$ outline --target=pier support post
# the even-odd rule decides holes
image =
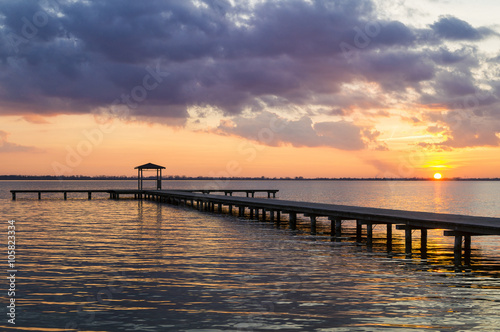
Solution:
[[[421,257],[422,259],[426,259],[427,257],[427,230],[426,228],[422,228],[421,230],[420,228],[421,236],[421,247],[420,249],[421,253]]]
[[[240,218],[244,217],[244,212],[245,208],[243,206],[239,206],[238,209],[239,210],[238,213],[238,217],[242,217]]]
[[[454,247],[454,265],[458,266],[462,265],[462,241],[463,243],[463,250],[464,250],[463,254],[464,264],[469,266],[471,263],[470,258],[471,260],[471,235],[482,235],[480,234],[476,234],[464,232],[450,231],[444,231],[444,236],[455,236]]]
[[[330,227],[330,234],[331,238],[335,237],[336,235],[335,222],[336,218],[330,217],[329,218],[331,224]]]
[[[412,231],[411,227],[407,226],[405,228],[405,252],[407,255],[411,255],[412,251]]]
[[[231,215],[233,215],[233,205],[231,204],[229,204],[228,209],[228,213]]]
[[[12,194],[12,200],[16,200],[16,193],[14,192],[10,193]]]
[[[41,200],[41,192],[38,192],[38,200]]]
[[[342,221],[340,218],[336,217],[330,217],[329,219],[331,222],[331,228],[330,226],[331,236],[332,238],[336,238],[341,236],[342,228]]]
[[[373,224],[368,222],[367,224],[366,222],[367,236],[367,247],[369,247],[369,248],[373,246]]]
[[[262,221],[266,221],[267,217],[267,213],[266,209],[262,209]]]
[[[253,219],[254,214],[254,210],[251,206],[250,208],[250,213],[249,218],[252,219]]]
[[[222,203],[219,203],[218,206],[218,213],[220,213],[221,215],[222,211]]]
[[[91,195],[92,197],[91,191],[89,191],[88,194],[88,200],[91,200],[92,199]]]
[[[255,210],[255,218],[258,222],[259,218],[259,210],[257,207]]]
[[[64,192],[63,196],[64,194],[64,200],[67,200],[67,192]]]
[[[275,220],[275,212],[274,210],[270,210],[270,222],[274,222]]]
[[[290,212],[289,215],[289,228],[292,230],[296,230],[296,222],[297,216],[295,212]]]
[[[341,237],[342,233],[342,220],[338,218],[336,218],[335,221],[335,236],[337,237]]]
[[[464,235],[464,264],[468,266],[472,265],[471,264],[471,235]]]
[[[279,224],[281,221],[281,211],[278,210],[276,214],[276,220]]]
[[[386,243],[387,251],[388,253],[392,252],[392,224],[388,223],[386,226]]]
[[[456,266],[460,266],[462,262],[462,235],[455,235],[454,248],[454,263]]]
[[[360,220],[356,220],[356,241],[357,243],[361,243],[362,239],[362,222]]]
[[[310,215],[310,234],[312,235],[316,235],[317,217],[316,215]]]

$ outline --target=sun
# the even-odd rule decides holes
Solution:
[[[440,173],[435,173],[433,177],[434,177],[434,179],[438,180],[442,178],[442,174]]]

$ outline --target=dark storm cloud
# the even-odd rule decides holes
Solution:
[[[409,88],[421,92],[422,84],[432,82],[437,94],[422,93],[422,103],[450,104],[456,96],[476,92],[476,79],[466,70],[478,66],[480,57],[472,46],[450,52],[443,43],[447,40],[476,41],[495,34],[490,29],[472,26],[466,22],[451,16],[442,17],[426,29],[417,29],[404,22],[382,20],[378,18],[376,5],[370,0],[314,0],[262,1],[253,6],[239,0],[234,5],[224,0],[169,0],[134,1],[130,0],[86,1],[43,0],[39,1],[4,1],[0,2],[0,113],[5,114],[29,114],[86,113],[119,104],[127,108],[131,116],[147,119],[176,119],[177,125],[189,117],[187,107],[194,105],[211,106],[228,115],[238,116],[244,109],[257,113],[272,106],[294,111],[313,105],[325,110],[342,110],[339,116],[348,115],[353,107],[384,107],[381,98],[355,92],[347,95],[342,92],[343,85],[360,81],[378,83],[386,93],[402,93]],[[356,134],[355,149],[360,148],[365,128],[354,129],[343,124],[347,136]],[[308,139],[318,136],[321,124]],[[343,145],[329,138],[332,146]],[[298,144],[291,136],[287,142]]]
[[[431,25],[431,28],[440,36],[447,39],[456,40],[478,40],[495,33],[493,31],[487,28],[475,28],[465,21],[464,21],[452,16],[444,16],[446,17],[441,17],[438,21]]]

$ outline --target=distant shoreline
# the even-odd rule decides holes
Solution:
[[[228,177],[206,177],[200,176],[196,177],[178,176],[164,176],[162,180],[204,180],[211,181],[252,180],[285,181],[293,180],[294,181],[500,181],[500,178],[445,178],[438,180],[431,178],[353,178],[349,177],[333,178],[319,178],[289,177]],[[137,177],[119,176],[52,176],[48,175],[38,176],[8,175],[0,175],[0,180],[73,180],[137,180]],[[145,178],[146,179],[155,179],[155,177]]]

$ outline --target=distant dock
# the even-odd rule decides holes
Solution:
[[[207,190],[199,190],[11,190],[13,201],[18,193],[38,193],[38,200],[42,198],[42,193],[62,193],[65,200],[69,193],[88,193],[88,200],[92,198],[92,193],[108,193],[111,199],[119,199],[124,196],[133,195],[133,199],[144,199],[164,203],[191,207],[201,211],[219,213],[226,213],[243,217],[248,216],[252,219],[281,223],[283,214],[288,215],[288,227],[292,230],[297,229],[297,216],[302,215],[310,219],[310,234],[316,234],[317,218],[326,216],[330,223],[330,234],[333,239],[342,237],[342,222],[348,220],[356,220],[356,242],[362,243],[363,226],[366,230],[365,244],[370,248],[373,244],[373,227],[379,224],[386,225],[387,243],[387,252],[392,251],[392,235],[393,225],[398,230],[405,230],[405,254],[412,254],[412,232],[419,229],[421,246],[421,254],[424,259],[427,251],[427,229],[444,229],[444,236],[454,236],[454,262],[458,267],[464,261],[465,265],[470,265],[471,243],[471,237],[476,236],[500,235],[500,218],[468,216],[462,215],[421,212],[348,206],[273,199],[278,191],[274,189],[237,189]],[[255,198],[255,193],[266,193],[268,198]],[[233,196],[234,193],[245,193],[247,197]],[[222,193],[225,195],[216,195],[212,193]]]
[[[18,193],[36,193],[39,200],[42,198],[42,193],[62,193],[65,201],[66,199],[67,201],[68,193],[87,193],[89,201],[92,199],[92,193],[107,193],[110,195],[110,199],[119,199],[120,195],[134,195],[134,198],[143,198],[141,197],[149,191],[145,190],[135,190],[131,189],[119,190],[80,190],[66,189],[52,190],[11,190],[12,200],[16,200]],[[255,193],[261,193],[259,192],[267,193],[267,198],[276,198],[276,193],[280,190],[272,189],[225,189],[221,190],[211,189],[202,189],[198,190],[181,190],[184,192],[210,194],[215,192],[218,193],[223,193],[232,197],[234,193],[246,193],[246,197],[255,197]]]

